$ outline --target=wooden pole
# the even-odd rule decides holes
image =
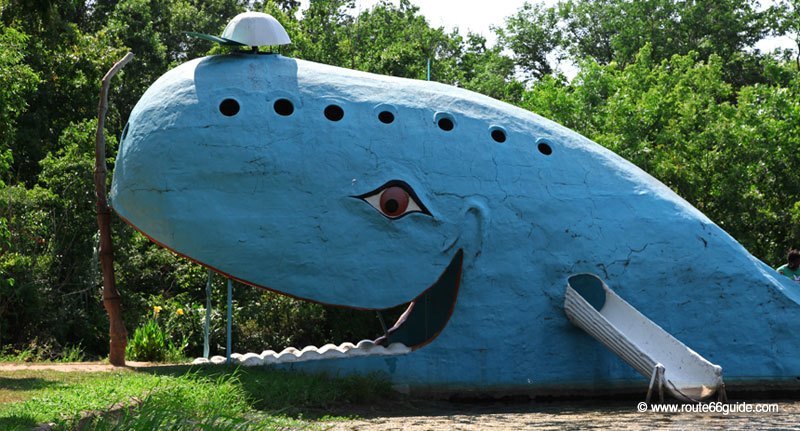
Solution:
[[[113,366],[125,366],[125,351],[127,343],[127,333],[122,317],[120,296],[115,285],[113,262],[113,248],[110,224],[110,209],[108,205],[106,191],[106,162],[104,128],[105,118],[108,108],[108,90],[111,78],[135,56],[129,52],[110,69],[103,78],[99,98],[97,131],[96,136],[96,155],[94,175],[95,189],[97,200],[96,207],[100,238],[99,258],[102,270],[103,282],[103,303],[109,317],[109,325],[110,346],[109,361]]]

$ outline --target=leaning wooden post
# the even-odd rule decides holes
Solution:
[[[109,325],[110,346],[109,361],[113,366],[125,366],[125,351],[127,343],[127,333],[122,317],[120,296],[116,288],[114,275],[113,260],[113,248],[110,224],[110,209],[108,205],[106,191],[106,161],[104,131],[105,118],[108,107],[108,90],[112,77],[133,58],[133,54],[129,52],[110,69],[103,78],[99,97],[98,118],[96,137],[96,155],[94,175],[95,189],[97,200],[96,204],[97,218],[100,234],[99,258],[101,263],[103,282],[103,303],[109,317]]]

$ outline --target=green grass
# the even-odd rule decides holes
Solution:
[[[130,370],[100,373],[71,373],[36,370],[0,372],[0,430],[29,430],[38,424],[54,422],[60,430],[73,429],[80,419],[82,412],[95,412],[95,420],[83,429],[96,431],[169,429],[174,430],[227,430],[318,429],[317,419],[325,416],[331,409],[344,405],[367,403],[393,397],[387,381],[372,377],[329,378],[322,375],[301,374],[262,369],[238,369],[222,367],[205,367],[171,366],[137,371]],[[133,407],[120,409],[116,415],[99,415],[119,403]]]
[[[29,362],[35,360],[35,354],[33,350],[29,348],[20,350],[13,349],[8,346],[4,346],[0,351],[0,362]]]
[[[49,347],[42,347],[32,344],[31,346],[21,349],[16,349],[11,346],[3,346],[0,349],[0,363],[17,362],[80,362],[86,360],[83,348],[79,345],[67,346],[57,353],[53,353]]]

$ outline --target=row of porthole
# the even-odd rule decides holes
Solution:
[[[289,116],[293,114],[294,110],[294,104],[288,99],[282,98],[276,100],[273,105],[274,112],[282,116]],[[220,104],[219,109],[222,114],[226,116],[235,116],[240,110],[239,103],[234,99],[229,98],[224,100]],[[437,113],[435,117],[435,121],[437,125],[441,130],[449,132],[455,128],[455,123],[453,118],[449,114],[443,113]],[[331,121],[338,122],[344,118],[344,111],[339,105],[331,104],[326,107],[323,112],[325,117]],[[499,143],[504,143],[507,138],[506,133],[501,127],[493,126],[490,130],[490,135],[492,139]],[[394,114],[386,109],[378,113],[378,120],[385,124],[391,124],[394,120]],[[543,155],[548,155],[552,154],[552,149],[549,144],[542,142],[538,144],[538,149]]]
[[[291,116],[294,112],[294,104],[288,99],[282,98],[274,101],[273,108],[276,113],[282,116]],[[239,111],[239,103],[234,99],[229,98],[222,101],[219,108],[220,112],[226,116],[235,116]],[[344,119],[344,111],[339,105],[331,104],[324,109],[324,115],[328,120],[336,122]],[[385,110],[378,113],[378,118],[382,123],[389,124],[394,121],[394,113]]]

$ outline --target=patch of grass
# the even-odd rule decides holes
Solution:
[[[331,377],[326,375],[284,371],[264,368],[213,366],[198,367],[184,366],[151,367],[148,372],[177,376],[190,372],[211,380],[230,375],[237,375],[243,388],[254,408],[264,411],[277,411],[292,415],[301,413],[309,409],[316,410],[328,409],[341,404],[364,404],[379,400],[391,399],[397,394],[392,391],[389,381],[377,375],[361,376]]]
[[[0,429],[18,429],[19,424],[54,422],[58,424],[68,424],[78,419],[82,411],[107,409],[115,403],[128,403],[131,397],[144,396],[161,384],[162,377],[149,375],[138,375],[128,371],[109,373],[79,373],[45,372],[38,370],[24,372],[44,375],[36,380],[20,380],[17,372],[2,373],[5,380],[17,380],[20,388],[27,393],[21,394],[24,400],[0,405]]]
[[[34,341],[27,347],[19,349],[9,345],[3,346],[0,350],[0,362],[77,362],[81,362],[85,360],[85,354],[82,345],[67,346],[62,349],[55,349],[46,345],[39,345]]]
[[[87,431],[114,431],[118,430],[135,431],[165,430],[180,431],[210,430],[219,431],[235,431],[321,429],[321,426],[311,422],[282,415],[276,415],[258,412],[246,407],[242,409],[227,407],[224,399],[216,400],[219,404],[210,407],[205,403],[198,403],[196,399],[186,400],[170,390],[151,395],[139,408],[130,410],[120,417],[102,416],[83,429]]]
[[[160,387],[144,400],[139,407],[128,411],[120,417],[106,416],[100,417],[85,429],[95,431],[126,430],[139,431],[159,429],[182,430],[212,429],[217,430],[248,430],[277,429],[288,425],[292,427],[309,427],[309,423],[284,417],[256,414],[248,402],[247,397],[236,374],[223,375],[214,380],[194,374],[188,374],[182,377],[171,379],[168,384]]]
[[[34,370],[29,369],[7,372],[0,372],[0,412],[3,408],[2,404],[14,401],[20,401],[25,400],[40,394],[41,390],[69,386],[78,387],[94,377],[92,373],[73,373],[59,372],[51,370],[41,369]]]
[[[81,345],[74,346],[69,346],[65,347],[60,356],[56,361],[59,362],[81,362],[85,360],[85,354]]]
[[[0,362],[30,362],[36,360],[36,355],[34,349],[30,348],[22,349],[15,349],[10,346],[3,346],[0,350]]]
[[[393,397],[389,383],[376,377],[332,378],[316,374],[303,374],[264,369],[217,367],[170,366],[99,373],[70,373],[36,370],[0,372],[0,398],[10,402],[0,405],[0,430],[28,430],[37,424],[53,422],[66,431],[81,421],[81,412],[98,412],[84,429],[100,431],[113,430],[222,430],[317,429],[321,427],[312,418],[335,419],[324,415],[333,407],[346,404],[366,403]],[[119,409],[116,414],[101,414],[116,405],[133,406]]]
[[[59,383],[41,377],[40,373],[31,373],[29,377],[27,373],[20,373],[12,378],[6,377],[0,377],[0,404],[24,400],[33,396],[38,391]]]
[[[247,370],[248,378],[243,380],[245,389],[255,397],[255,406],[259,409],[284,411],[294,414],[305,408],[322,409],[333,407],[340,404],[358,404],[367,403],[375,400],[392,398],[394,394],[388,381],[377,376],[351,376],[339,378],[334,378],[319,374],[290,373],[285,371],[267,370]],[[281,396],[266,396],[262,394],[281,394]]]

